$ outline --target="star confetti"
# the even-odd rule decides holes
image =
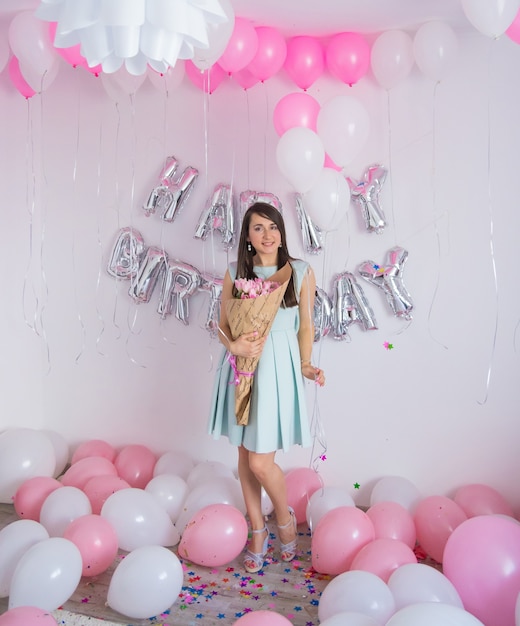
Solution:
[[[392,350],[394,348],[393,344],[388,342],[384,342],[383,344],[386,350]]]
[[[360,484],[356,482],[353,485],[355,489],[360,489]]]

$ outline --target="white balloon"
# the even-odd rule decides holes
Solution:
[[[172,551],[160,546],[152,545],[138,548],[129,553],[117,566],[111,578],[108,589],[107,602],[112,609],[128,617],[136,619],[146,619],[164,612],[172,606],[177,599],[182,588],[183,576],[182,567],[178,558]]]
[[[261,504],[262,514],[265,516],[269,516],[274,510],[274,506],[270,497],[267,493],[263,487],[261,489]]]
[[[10,504],[19,487],[28,479],[37,476],[53,476],[55,471],[56,463],[54,448],[49,438],[44,432],[26,428],[6,430],[0,434],[0,502]]]
[[[412,482],[405,478],[398,476],[387,476],[379,480],[373,487],[370,498],[370,506],[380,502],[396,502],[400,504],[410,512],[413,513],[422,496],[419,490]]]
[[[472,25],[480,32],[486,36],[496,38],[503,34],[513,22],[517,14],[520,7],[520,0],[461,0],[461,5],[466,16]]]
[[[440,81],[447,71],[453,64],[453,58],[457,55],[458,45],[457,37],[451,27],[442,22],[432,21],[424,24],[417,30],[413,43],[413,47],[415,60],[419,68],[424,75],[436,81]]]
[[[164,72],[160,72],[156,71],[150,67],[148,68],[147,73],[148,78],[154,87],[160,92],[164,94],[171,94],[181,83],[185,75],[185,64],[179,60],[174,67],[169,66]]]
[[[62,537],[67,526],[73,521],[79,517],[91,514],[92,510],[90,501],[86,494],[77,487],[69,486],[64,486],[58,488],[47,496],[42,505],[40,512],[40,522],[47,530],[51,537]]]
[[[205,49],[194,47],[194,56],[192,61],[195,66],[202,70],[207,70],[220,58],[225,50],[233,32],[235,20],[234,10],[231,4],[230,0],[219,0],[221,6],[227,18],[227,22],[207,23],[207,30],[209,46]]]
[[[321,107],[317,120],[317,132],[322,141],[326,152],[338,166],[344,167],[354,159],[365,145],[370,133],[370,119],[368,113],[362,103],[354,97],[341,95],[333,98]]]
[[[322,140],[314,131],[305,127],[293,127],[288,130],[279,138],[276,150],[276,160],[281,173],[297,192],[305,193],[316,183],[323,168],[325,157],[325,152]]]
[[[53,611],[57,609],[70,598],[76,589],[81,577],[83,567],[81,553],[74,543],[66,539],[57,537],[53,537],[43,540],[29,548],[21,558],[16,567],[12,578],[9,599],[9,609],[21,606],[33,606],[44,610]]]
[[[344,612],[338,613],[328,618],[320,623],[320,626],[380,626],[380,622],[365,614],[357,612],[347,611],[349,612]]]
[[[30,547],[43,540],[49,538],[49,534],[43,525],[33,520],[17,520],[4,527],[0,532],[0,597],[8,597],[12,578],[14,571],[20,559]]]
[[[316,528],[318,523],[325,514],[336,507],[343,506],[355,506],[355,502],[346,489],[340,487],[330,486],[326,486],[314,492],[310,497],[306,509],[306,520],[311,531]]]
[[[170,474],[177,475],[187,481],[188,476],[195,465],[194,461],[189,455],[184,452],[176,451],[168,451],[159,457],[154,467],[153,475],[156,476],[162,474]]]
[[[464,607],[458,592],[452,583],[443,573],[431,566],[419,563],[411,563],[400,566],[390,576],[387,583],[394,596],[397,611],[409,605],[424,602],[438,602],[462,608]]]
[[[153,495],[168,514],[172,522],[176,522],[181,511],[189,490],[186,481],[177,475],[169,474],[161,474],[151,479],[144,489]]]
[[[412,69],[414,62],[412,38],[405,32],[398,30],[389,30],[381,34],[375,41],[372,46],[371,53],[371,65],[372,71],[378,83],[383,87],[387,89],[391,89],[406,78]]]
[[[325,232],[336,230],[346,216],[350,201],[350,188],[346,179],[337,171],[333,169],[324,167],[321,171],[316,182],[303,196],[303,201],[305,209],[315,225]]]
[[[485,626],[483,623],[470,613],[461,608],[446,604],[426,602],[408,606],[396,612],[389,620],[385,626],[439,626],[440,624],[454,626]]]
[[[25,79],[35,91],[42,92],[42,81],[51,84],[50,75],[57,75],[60,59],[51,41],[48,23],[36,18],[33,11],[23,11],[16,14],[10,24],[8,33],[9,43],[14,55],[18,58],[21,68],[25,68],[25,72],[21,71]]]
[[[204,507],[213,504],[231,504],[245,515],[246,509],[239,481],[233,477],[217,477],[212,479],[207,479],[191,489],[184,503],[176,523],[177,527],[182,536],[185,528],[195,514]]]
[[[137,548],[150,545],[173,546],[179,542],[180,535],[168,514],[161,506],[154,495],[144,490],[136,488],[127,488],[118,491],[108,497],[101,509],[101,516],[108,520],[114,528],[118,537],[119,546],[122,550],[131,551]]]
[[[209,479],[224,477],[235,478],[232,469],[223,463],[219,462],[202,462],[194,466],[187,476],[186,481],[190,490],[199,484],[203,483]]]
[[[351,611],[363,613],[373,618],[380,624],[385,624],[395,610],[395,605],[392,593],[385,582],[375,574],[359,570],[352,570],[338,575],[328,583],[321,595],[318,611],[320,623],[338,613]]]
[[[63,472],[70,460],[70,447],[65,438],[54,430],[48,430],[44,429],[42,431],[50,440],[54,448],[56,464],[53,476],[56,477],[60,476]]]

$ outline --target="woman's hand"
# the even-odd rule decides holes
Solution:
[[[267,336],[262,337],[258,337],[258,331],[254,331],[252,332],[243,334],[234,341],[230,342],[229,351],[232,355],[243,357],[258,357],[261,355]]]
[[[324,386],[325,382],[325,376],[323,370],[314,366],[310,362],[302,363],[301,371],[304,377],[310,380],[314,380],[319,386]]]

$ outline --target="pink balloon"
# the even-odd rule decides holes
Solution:
[[[93,514],[79,517],[72,521],[65,529],[63,537],[74,543],[79,550],[82,558],[82,576],[90,577],[95,576],[107,570],[114,560],[118,552],[118,538],[115,530],[108,520],[98,515]]]
[[[246,613],[233,623],[233,626],[289,626],[293,623],[280,614],[270,610],[258,610]]]
[[[38,476],[26,480],[18,489],[15,494],[13,502],[15,511],[20,518],[39,521],[40,511],[43,503],[49,494],[62,486],[61,482],[51,477],[43,476]]]
[[[448,538],[444,552],[443,567],[444,574],[456,588],[466,610],[471,613],[485,624],[496,626],[513,626],[515,622],[515,606],[520,587],[520,524],[507,518],[493,515],[485,515],[468,519],[459,525]]]
[[[296,516],[297,524],[306,522],[306,510],[308,502],[313,493],[322,487],[322,482],[317,472],[310,468],[301,467],[290,470],[285,477],[286,483],[288,504],[293,508]]]
[[[226,72],[230,74],[238,71],[244,68],[251,62],[257,51],[258,47],[258,36],[257,32],[249,20],[242,18],[235,18],[235,20],[233,32],[223,53],[218,60],[218,65]]]
[[[0,626],[57,626],[57,622],[50,612],[36,607],[28,606],[20,606],[11,609],[1,615],[0,616]]]
[[[185,72],[186,74],[193,84],[203,91],[209,94],[212,94],[226,77],[226,73],[218,64],[214,64],[209,70],[201,70],[194,65],[191,61],[185,61]]]
[[[129,483],[131,487],[144,489],[153,476],[154,467],[157,460],[155,455],[148,447],[138,444],[134,444],[124,447],[118,454],[114,462],[115,467],[119,476]]]
[[[413,517],[410,512],[399,503],[389,501],[376,503],[367,510],[367,514],[374,524],[375,534],[376,538],[384,538],[397,540],[402,542],[413,549],[416,544],[416,529]]]
[[[186,527],[178,547],[178,552],[181,557],[199,565],[211,567],[224,565],[235,559],[243,550],[247,540],[248,532],[247,522],[243,514],[233,506],[228,504],[217,503],[202,508],[194,515]]]
[[[282,97],[278,102],[274,109],[273,118],[274,125],[277,133],[280,137],[289,129],[298,126],[306,127],[316,132],[317,117],[320,110],[320,104],[311,96],[305,93],[295,92]]]
[[[284,68],[291,79],[296,85],[302,89],[306,90],[322,75],[325,64],[325,57],[324,50],[320,42],[314,38],[309,36],[298,36],[292,38],[287,41],[287,53]]]
[[[370,572],[378,576],[386,583],[389,579],[391,574],[399,567],[406,564],[417,563],[417,559],[413,551],[409,546],[402,542],[394,539],[377,538],[366,545],[355,555],[350,568],[352,570],[361,570]]]
[[[73,486],[83,490],[84,486],[93,476],[106,475],[108,474],[117,475],[117,470],[113,463],[103,457],[97,457],[93,456],[84,458],[71,465],[61,478],[62,484],[66,486]]]
[[[232,75],[233,80],[237,82],[244,90],[251,88],[259,82],[258,78],[251,73],[247,67],[237,72],[234,72]]]
[[[359,81],[368,71],[370,64],[370,47],[367,41],[360,35],[356,33],[346,32],[335,35],[330,41],[326,49],[326,63],[329,70],[332,74],[347,84],[352,85]]]
[[[319,521],[311,541],[312,565],[317,572],[333,575],[348,571],[355,556],[363,547],[375,539],[374,525],[366,513],[355,507],[347,506],[341,506],[327,512]]]
[[[444,496],[430,496],[420,501],[416,508],[414,515],[418,542],[430,557],[442,564],[444,548],[449,537],[456,527],[466,520],[467,516],[459,505],[449,498]]]
[[[258,41],[256,53],[246,68],[262,82],[273,76],[282,68],[286,58],[287,52],[287,47],[285,39],[276,28],[268,27],[256,27]]]
[[[18,59],[14,56],[12,56],[9,62],[8,66],[8,70],[11,81],[21,95],[28,99],[34,96],[36,92],[32,89],[23,77],[20,70]]]
[[[130,484],[119,476],[110,474],[108,475],[101,475],[90,478],[84,486],[83,490],[91,503],[92,513],[99,514],[105,502],[109,496],[122,489],[131,488]]]
[[[71,464],[73,464],[82,459],[88,457],[104,457],[113,463],[116,456],[116,451],[114,447],[106,441],[95,439],[96,440],[91,440],[80,443],[72,455]]]
[[[499,492],[489,486],[482,484],[469,484],[458,489],[453,498],[453,499],[463,510],[468,517],[474,517],[480,515],[501,514],[514,517],[514,512],[511,506]]]
[[[505,32],[508,37],[515,43],[520,44],[520,9],[510,26],[509,26]]]

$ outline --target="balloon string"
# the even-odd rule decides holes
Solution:
[[[119,153],[119,143],[121,120],[121,118],[118,101],[115,105],[116,116],[117,118],[115,141],[114,162],[115,182],[114,186],[115,198],[115,204],[118,232],[120,229],[120,193],[118,173],[118,165],[119,161],[118,157]],[[114,281],[114,300],[112,316],[112,323],[117,332],[115,338],[117,342],[122,336],[122,332],[117,320],[117,314],[119,299],[119,281]]]
[[[100,330],[96,339],[96,350],[102,357],[107,355],[101,351],[100,345],[102,337],[105,331],[105,323],[99,305],[100,299],[101,269],[103,265],[103,250],[100,227],[100,219],[99,210],[101,206],[100,197],[101,199],[101,179],[102,145],[103,132],[102,131],[102,122],[100,122],[99,129],[98,157],[97,178],[97,187],[96,192],[98,208],[97,233],[97,242],[99,254],[98,272],[96,286],[96,313],[101,326]]]
[[[319,405],[317,384],[315,384],[313,406],[310,428],[312,441],[312,445],[309,466],[317,472],[319,467],[320,461],[325,461],[327,447],[323,424],[321,418]],[[309,284],[309,276],[306,272],[304,279],[307,283],[307,287],[306,291],[308,295],[307,302],[307,314],[312,321],[315,312],[311,308],[311,290]],[[317,361],[319,367],[321,360],[322,342],[319,342],[318,348]],[[318,452],[318,446],[322,449]]]
[[[391,208],[394,237],[394,246],[397,246],[397,234],[395,214],[395,207],[393,187],[392,181],[393,175],[393,161],[392,157],[393,151],[392,130],[390,90],[386,90],[387,98],[387,112],[388,134],[388,167],[390,174],[389,179]]]
[[[247,174],[247,188],[250,189],[251,187],[251,124],[251,116],[249,95],[248,90],[244,89],[246,97],[247,111]]]
[[[33,244],[36,183],[35,178],[33,131],[31,109],[31,100],[27,98],[27,119],[26,142],[26,172],[31,181],[26,188],[26,205],[29,217],[29,250],[28,261],[24,277],[22,293],[22,306],[24,313],[24,320],[26,324],[36,335],[40,335],[37,326],[37,311],[39,307],[39,299],[35,289],[34,280],[30,280],[31,273],[31,269],[33,262]],[[35,301],[35,309],[33,313],[31,321],[27,311],[27,293],[29,286],[29,281]]]
[[[136,165],[135,163],[137,139],[135,117],[136,119],[135,102],[134,93],[129,94],[131,121],[132,132],[131,135],[131,174],[130,197],[130,228],[133,229],[133,221],[134,217]],[[126,353],[132,363],[142,368],[146,368],[147,366],[137,361],[130,353],[130,337],[139,335],[142,331],[142,328],[137,332],[134,331],[136,325],[138,312],[137,311],[137,303],[133,307],[129,306],[127,310],[127,327],[129,331],[126,341]],[[130,323],[130,316],[133,310],[134,317]]]
[[[86,343],[86,329],[83,321],[79,304],[77,286],[79,282],[76,275],[76,230],[73,225],[72,250],[71,249],[72,260],[72,264],[74,288],[74,299],[76,307],[78,320],[82,334],[82,345],[75,358],[75,362],[77,365],[84,351]],[[77,118],[76,141],[73,169],[73,174],[72,178],[73,186],[73,193],[74,197],[78,197],[77,192],[77,174],[78,160],[80,141],[81,95],[81,89],[78,89],[77,108]]]
[[[489,95],[490,89],[488,89],[487,112],[487,173],[488,179],[487,183],[489,222],[490,229],[489,236],[490,255],[493,274],[495,293],[495,320],[490,359],[486,379],[486,392],[483,401],[476,401],[481,405],[486,404],[488,397],[493,363],[496,346],[496,342],[498,330],[498,306],[499,302],[498,283],[494,249],[494,227],[491,184],[491,168],[492,164],[491,151],[491,108]],[[489,88],[491,80],[491,54],[492,48],[490,43],[488,61],[488,86]]]
[[[435,304],[440,283],[441,265],[441,240],[437,220],[435,219],[433,221],[437,252],[437,272],[436,281],[428,313],[428,331],[431,338],[437,343],[447,350],[449,348],[433,336],[431,328],[431,318],[433,309]],[[435,218],[437,212],[436,174],[436,111],[437,89],[439,82],[437,81],[434,86],[432,104],[432,171],[431,175],[432,187],[432,192],[433,214]]]
[[[51,369],[50,354],[50,348],[43,319],[44,312],[48,301],[48,286],[45,269],[44,256],[44,250],[46,239],[46,199],[47,181],[43,148],[43,142],[40,142],[40,160],[43,186],[41,204],[41,229],[40,262],[41,283],[42,287],[41,302],[41,306],[39,315],[41,332],[44,344],[47,364],[47,369],[45,373],[48,375]],[[42,85],[42,94],[40,98],[40,128],[44,129],[44,113],[43,106],[45,99]],[[42,84],[46,73],[46,71],[42,78]]]
[[[267,172],[267,143],[269,119],[269,102],[267,86],[262,81],[265,106],[264,110],[265,112],[265,123],[263,137],[263,191],[267,191],[266,170]]]

